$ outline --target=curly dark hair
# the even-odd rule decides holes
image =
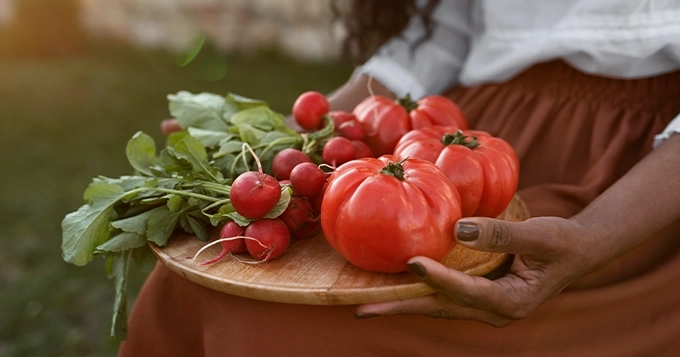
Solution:
[[[429,17],[440,0],[426,0],[423,6],[417,6],[418,0],[332,0],[331,5],[336,21],[341,21],[347,33],[341,45],[341,59],[355,65],[365,62],[378,47],[390,38],[400,33],[406,26],[413,16],[421,17],[427,32],[415,45],[416,46],[430,37],[433,29],[433,23]]]

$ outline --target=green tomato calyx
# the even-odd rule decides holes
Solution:
[[[412,100],[410,94],[406,94],[406,96],[398,99],[396,101],[398,104],[405,108],[407,112],[409,112],[417,108],[419,106],[418,105],[417,101]]]
[[[379,173],[393,176],[401,181],[405,180],[405,172],[403,164],[408,158],[408,157],[399,162],[389,162]]]
[[[464,135],[462,131],[460,130],[452,134],[450,133],[445,134],[442,138],[442,142],[445,146],[452,145],[461,145],[473,149],[479,146],[480,144],[478,141],[476,136],[468,136]],[[470,141],[466,141],[469,137]]]

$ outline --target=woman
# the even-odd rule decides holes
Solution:
[[[676,356],[680,348],[680,179],[680,120],[680,2],[628,1],[430,1],[424,2],[356,1],[346,18],[350,35],[345,52],[361,61],[374,45],[404,29],[400,36],[389,39],[345,84],[329,97],[333,109],[349,110],[371,93],[397,97],[409,93],[415,98],[441,92],[455,100],[466,114],[470,126],[503,138],[515,148],[522,163],[518,195],[526,202],[534,218],[517,224],[481,218],[466,218],[456,224],[458,242],[473,249],[511,253],[515,258],[506,275],[495,280],[464,275],[423,257],[412,257],[408,266],[418,276],[439,290],[438,294],[409,300],[359,306],[322,307],[271,303],[235,297],[205,289],[187,281],[159,265],[147,281],[131,315],[129,340],[122,344],[121,355],[368,356],[499,356]]]

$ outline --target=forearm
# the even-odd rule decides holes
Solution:
[[[395,95],[377,81],[371,79],[366,75],[360,75],[350,79],[346,84],[345,84],[332,93],[328,95],[331,110],[341,110],[350,112],[364,99],[372,95],[380,95],[395,99]]]
[[[624,254],[676,222],[680,220],[680,135],[674,135],[646,157],[573,219],[581,224],[585,231],[589,232],[592,239],[587,243],[592,250],[598,253],[593,255],[600,265]]]

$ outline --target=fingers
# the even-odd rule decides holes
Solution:
[[[455,234],[460,244],[472,249],[491,252],[501,252],[522,255],[538,256],[547,258],[560,251],[564,244],[562,231],[562,226],[566,220],[556,219],[549,217],[543,217],[539,219],[531,219],[521,222],[511,222],[488,218],[470,217],[458,221],[455,228]]]
[[[498,280],[491,280],[481,277],[469,275],[447,267],[431,259],[424,257],[416,257],[409,260],[409,268],[426,283],[450,299],[457,306],[494,312],[496,316],[512,319],[523,318],[535,309],[530,305],[534,288],[520,277],[510,274]]]
[[[165,119],[161,121],[161,125],[160,126],[161,130],[164,135],[167,135],[171,133],[181,131],[182,129],[179,124],[177,120],[178,119]]]
[[[464,273],[446,267],[431,259],[424,257],[416,257],[409,260],[409,266],[413,272],[429,285],[438,290],[437,294],[406,300],[358,306],[356,314],[358,318],[399,314],[419,314],[439,318],[474,320],[486,323],[498,327],[506,326],[515,320],[525,318],[540,305],[541,298],[537,296],[534,285],[515,275],[510,274],[496,281],[492,281],[482,277],[470,276]]]
[[[416,315],[414,314],[438,318],[480,321],[496,327],[502,327],[510,324],[512,320],[501,316],[491,311],[481,310],[457,305],[439,294],[434,294],[410,299],[391,302],[363,305],[357,306],[355,318],[361,318],[405,314]]]

